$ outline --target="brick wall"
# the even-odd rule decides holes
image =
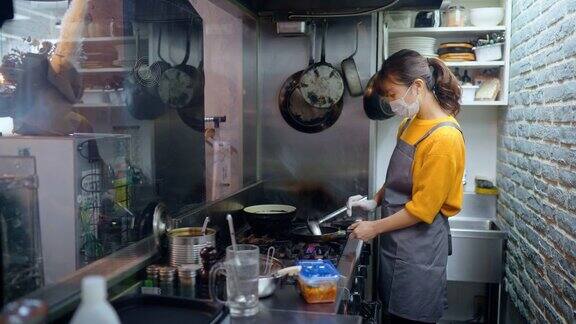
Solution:
[[[507,249],[506,264],[506,289],[511,299],[521,313],[528,321],[538,323],[573,323],[576,306],[576,32],[576,0],[513,0],[512,21],[510,90],[510,106],[502,112],[500,117],[497,170],[498,174],[497,181],[501,191],[498,201],[498,216],[510,233]]]

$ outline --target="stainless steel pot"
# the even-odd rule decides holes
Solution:
[[[209,246],[214,247],[216,240],[216,230],[207,227],[205,235],[201,235],[201,227],[187,227],[170,230],[168,233],[170,264],[175,267],[185,264],[200,264],[200,251],[205,247]]]

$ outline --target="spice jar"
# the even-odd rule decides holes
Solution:
[[[180,296],[192,298],[195,297],[195,293],[196,277],[198,272],[201,268],[201,266],[196,264],[185,264],[178,267],[178,275],[180,290]]]
[[[159,277],[159,268],[161,268],[157,265],[151,265],[147,267],[146,268],[147,279],[152,280],[154,284],[154,286],[157,286]]]
[[[176,268],[169,266],[159,267],[159,279],[161,291],[162,294],[171,296],[174,295],[174,283],[176,275]]]
[[[466,8],[460,5],[453,5],[443,12],[443,27],[461,27],[465,26],[467,21],[468,15]]]

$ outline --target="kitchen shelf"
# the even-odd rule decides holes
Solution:
[[[456,34],[457,36],[466,35],[482,35],[488,33],[506,31],[506,26],[483,27],[469,26],[464,27],[434,27],[412,28],[389,29],[388,31],[390,36],[406,36],[410,35],[415,36],[436,36],[434,37],[448,36],[452,34]]]
[[[481,101],[469,102],[461,103],[461,106],[465,107],[469,106],[472,107],[491,106],[506,106],[508,102],[501,100],[498,101]]]
[[[76,108],[122,108],[127,106],[124,104],[120,104],[102,103],[79,103],[71,105]]]
[[[113,73],[128,72],[132,70],[131,68],[123,67],[108,67],[106,68],[82,68],[78,69],[79,74],[80,73]]]
[[[131,42],[135,40],[135,37],[131,36],[121,37],[123,36],[116,37],[112,37],[106,36],[108,37],[84,37],[79,39],[78,42],[88,43],[99,42]],[[59,39],[48,39],[46,40],[51,42],[56,43],[60,41]]]
[[[444,62],[447,66],[452,67],[459,67],[480,68],[485,68],[500,67],[505,65],[505,61],[489,61],[485,62],[473,61],[465,61],[463,62]]]

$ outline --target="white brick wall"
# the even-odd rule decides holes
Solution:
[[[576,32],[576,0],[513,0],[512,22],[510,90],[510,106],[501,113],[498,146],[497,179],[501,192],[498,201],[498,216],[510,232],[506,261],[506,288],[513,302],[528,321],[538,323],[574,323],[576,306]]]

